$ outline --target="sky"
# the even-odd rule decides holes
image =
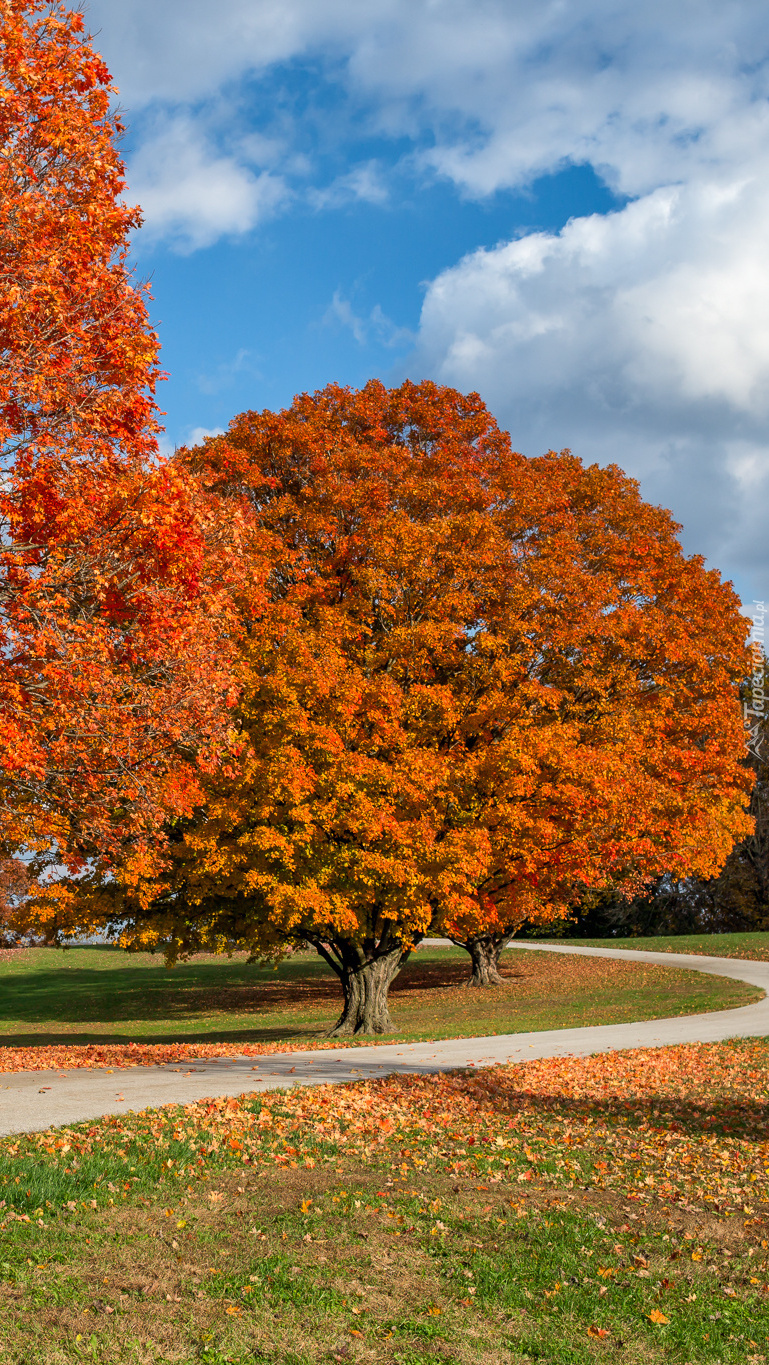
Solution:
[[[219,430],[243,410],[287,407],[295,394],[328,384],[431,379],[479,394],[527,457],[568,446],[586,462],[617,463],[682,524],[682,544],[733,580],[746,605],[769,596],[769,9],[757,0],[644,0],[360,0],[90,0],[85,19],[120,88],[130,200],[142,204],[145,224],[133,241],[138,277],[150,280],[167,379],[160,389],[168,450]]]

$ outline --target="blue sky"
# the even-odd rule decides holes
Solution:
[[[218,243],[185,255],[162,243],[139,251],[140,272],[152,279],[155,317],[160,320],[164,365],[170,376],[161,393],[170,442],[187,441],[191,428],[220,428],[242,409],[287,406],[299,389],[317,389],[332,380],[358,386],[374,375],[392,383],[409,373],[427,283],[470,251],[531,228],[560,229],[578,206],[590,212],[606,208],[614,199],[588,167],[566,169],[535,184],[528,194],[505,192],[484,203],[459,200],[449,185],[437,184],[407,193],[396,203],[372,204],[358,201],[320,209],[307,204],[266,224],[244,240]],[[428,371],[416,369],[412,377],[421,379]]]
[[[733,578],[746,600],[769,597],[769,254],[765,229],[769,213],[769,11],[759,4],[711,0],[647,1],[644,7],[605,0],[317,0],[182,0],[91,0],[86,17],[112,70],[129,127],[125,147],[131,194],[145,209],[145,227],[134,240],[139,275],[151,279],[168,380],[161,393],[170,447],[222,427],[242,409],[286,406],[296,392],[336,383],[430,378],[480,392],[524,454],[570,445],[585,461],[616,462],[640,480],[644,496],[671,507],[684,528],[684,545]]]

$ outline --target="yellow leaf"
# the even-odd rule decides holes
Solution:
[[[656,1324],[669,1324],[669,1318],[658,1309],[654,1308],[648,1315],[650,1321]]]

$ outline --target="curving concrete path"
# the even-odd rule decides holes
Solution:
[[[639,1022],[420,1043],[361,1046],[322,1051],[299,1051],[262,1057],[205,1059],[187,1063],[114,1071],[80,1069],[67,1072],[43,1071],[0,1074],[0,1135],[34,1130],[172,1103],[293,1086],[356,1081],[400,1073],[434,1073],[470,1066],[481,1066],[567,1055],[581,1056],[614,1050],[653,1047],[692,1042],[712,1042],[737,1037],[769,1036],[769,997],[749,1006],[695,1015]],[[561,952],[678,967],[744,981],[769,993],[769,962],[619,949],[516,943],[515,950]]]

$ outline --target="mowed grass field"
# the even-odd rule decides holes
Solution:
[[[0,1067],[4,1050],[57,1045],[71,1047],[126,1043],[314,1046],[322,1041],[342,1006],[338,979],[314,953],[298,953],[275,969],[248,963],[246,956],[199,957],[168,971],[159,955],[129,954],[110,947],[78,947],[62,950],[41,948],[7,956],[0,964]],[[460,949],[423,948],[413,955],[390,990],[397,1039],[414,1040],[527,1031],[687,1014],[741,1005],[761,997],[759,991],[741,983],[660,966],[512,950],[502,956],[503,987],[492,989],[461,989],[469,974],[469,956]]]
[[[406,1077],[174,1106],[0,1141],[0,1359],[10,1365],[65,1365],[86,1360],[108,1365],[317,1365],[599,1365],[765,1365],[769,1350],[769,1041],[742,1042],[551,1060],[444,1076]]]

